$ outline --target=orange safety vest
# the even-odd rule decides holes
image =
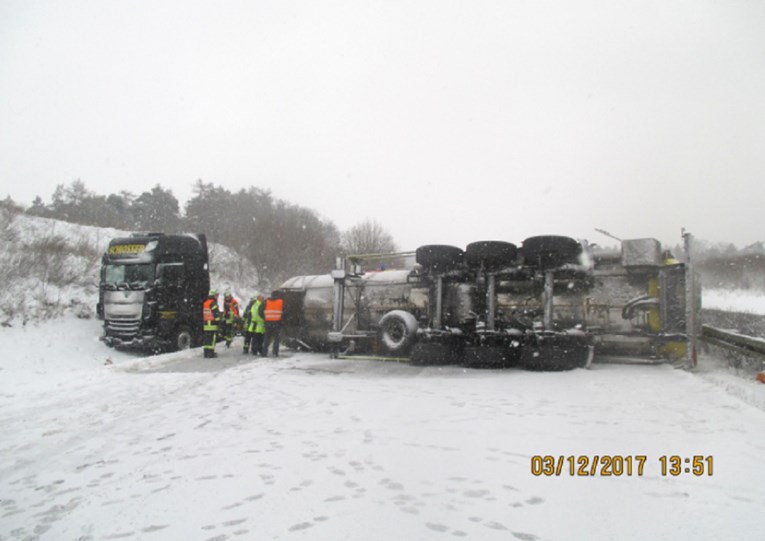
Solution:
[[[235,298],[231,297],[230,300],[224,300],[224,314],[228,320],[232,316],[238,319],[239,315],[238,301]]]
[[[215,299],[209,298],[204,301],[203,306],[203,320],[205,323],[214,322],[217,320],[216,313],[218,309],[217,303]]]
[[[283,312],[283,299],[267,299],[266,302],[264,312],[264,318],[266,322],[277,322],[281,321]]]

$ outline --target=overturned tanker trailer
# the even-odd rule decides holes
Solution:
[[[593,360],[636,359],[652,362],[681,359],[695,360],[695,335],[698,288],[686,253],[686,263],[676,260],[654,239],[622,240],[620,251],[595,253],[587,242],[563,236],[547,235],[527,238],[520,246],[504,241],[479,241],[462,248],[443,245],[424,245],[414,252],[373,256],[352,256],[338,260],[337,268],[328,275],[293,277],[280,287],[285,303],[285,335],[292,346],[340,355],[353,354],[379,355],[425,364],[459,364],[478,367],[522,367],[535,370],[561,370],[588,366]],[[404,270],[365,270],[360,263],[393,257],[414,256],[415,264]]]

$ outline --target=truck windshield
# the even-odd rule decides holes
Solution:
[[[142,289],[146,288],[153,282],[154,276],[153,264],[108,264],[105,269],[103,284],[105,288],[112,289],[126,288],[129,289]]]

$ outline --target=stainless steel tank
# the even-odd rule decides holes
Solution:
[[[346,278],[344,292],[343,326],[342,331],[345,335],[356,335],[373,334],[383,316],[392,310],[402,310],[410,313],[418,320],[427,316],[429,305],[428,286],[416,274],[406,270],[387,270],[365,273],[358,276],[350,276]],[[292,277],[279,287],[285,300],[285,337],[297,339],[314,349],[324,349],[327,345],[327,335],[332,330],[334,281],[330,274]]]

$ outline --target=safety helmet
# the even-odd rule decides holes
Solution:
[[[209,292],[209,296],[214,297],[218,296],[218,291],[215,289],[211,289]]]
[[[231,291],[229,290],[225,290],[224,295],[225,298],[230,298],[231,296]]]

